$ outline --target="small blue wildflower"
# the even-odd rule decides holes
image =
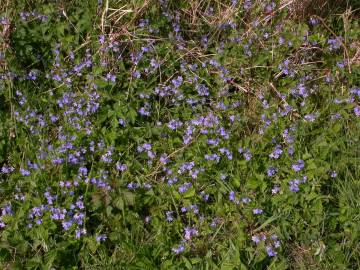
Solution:
[[[231,201],[235,201],[235,192],[233,191],[232,190],[229,194],[229,200]]]
[[[346,61],[344,60],[342,61],[338,61],[337,63],[337,67],[341,68],[339,69],[344,69],[345,65],[346,65]]]
[[[274,167],[269,167],[267,170],[267,176],[271,177],[275,175],[278,171],[278,169]]]
[[[24,176],[29,176],[30,175],[30,171],[26,170],[27,169],[20,168],[20,173]]]
[[[315,25],[319,24],[318,23],[318,20],[316,18],[312,17],[309,19],[309,23],[314,26]]]
[[[308,114],[304,116],[305,121],[310,122],[314,122],[316,120],[317,114]]]
[[[290,191],[295,192],[295,193],[299,191],[300,189],[299,190],[300,181],[297,179],[293,180],[289,182],[289,187]]]
[[[96,236],[96,241],[99,242],[105,241],[107,238],[107,236],[105,235],[100,235]]]
[[[168,222],[172,222],[174,220],[172,215],[173,213],[173,211],[166,211],[166,219]]]
[[[266,251],[269,257],[275,257],[277,254],[277,252],[270,246],[266,246]]]
[[[280,145],[276,145],[275,148],[272,153],[270,153],[269,157],[273,159],[278,159],[281,155],[283,152],[283,150],[282,150]]]
[[[327,43],[329,46],[330,51],[339,49],[341,45],[341,43],[342,37],[338,37],[335,39],[329,39]]]
[[[296,163],[292,165],[292,169],[296,172],[298,172],[302,170],[304,168],[305,164],[303,160],[299,159]]]
[[[69,230],[72,225],[73,225],[73,221],[71,220],[67,220],[69,221],[63,221],[62,224],[63,228],[65,231]]]
[[[119,124],[124,127],[126,126],[126,123],[124,119],[120,118],[119,117],[118,122]]]
[[[272,189],[272,194],[276,194],[280,192],[280,187],[277,185],[275,185]]]
[[[253,236],[252,237],[252,241],[256,243],[257,244],[259,244],[261,241],[260,237],[256,235],[255,235]]]
[[[197,236],[198,235],[198,231],[194,228],[192,228],[186,227],[185,230],[184,234],[184,238],[187,240],[190,240],[193,236]]]
[[[117,162],[116,165],[115,164],[117,170],[122,172],[128,169],[127,165],[126,164],[122,164],[119,162]]]
[[[263,213],[263,210],[259,208],[256,208],[252,210],[252,211],[254,215],[258,215]]]
[[[196,87],[197,93],[198,91],[199,96],[209,96],[209,90],[205,85],[201,84],[199,85],[197,85]]]
[[[187,182],[185,183],[179,187],[179,193],[183,193],[187,191],[192,185],[190,182]]]
[[[146,216],[144,220],[146,224],[147,223],[150,223],[151,219],[151,217],[150,216]]]
[[[360,117],[360,106],[356,106],[355,108],[354,106],[354,112],[357,117]]]
[[[178,88],[182,85],[183,81],[183,77],[179,76],[177,78],[172,80],[172,82],[175,88]]]
[[[133,77],[136,78],[140,78],[141,77],[141,73],[137,70],[135,70],[132,74]]]
[[[185,247],[183,245],[179,245],[181,246],[175,247],[172,248],[172,252],[176,254],[179,254],[185,251]]]
[[[251,150],[246,150],[243,155],[246,161],[250,161],[252,157],[252,155],[250,151]]]
[[[243,6],[245,7],[243,8],[247,10],[250,9],[252,7],[252,3],[251,0],[245,0]]]

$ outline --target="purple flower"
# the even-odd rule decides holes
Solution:
[[[119,162],[117,162],[116,165],[115,164],[117,170],[122,172],[128,169],[127,165],[126,164],[122,164]]]
[[[279,248],[281,245],[280,241],[274,241],[274,243],[273,243],[275,248]]]
[[[267,13],[271,13],[274,9],[276,6],[277,5],[273,2],[270,4],[266,5],[265,10]]]
[[[220,157],[216,154],[210,154],[212,155],[207,154],[203,157],[207,160],[212,161],[216,161],[217,164],[220,160]]]
[[[198,231],[194,228],[192,228],[186,227],[185,230],[184,234],[184,238],[187,240],[190,240],[193,236],[197,236],[198,235]]]
[[[285,43],[285,39],[283,37],[279,37],[279,44],[282,45]]]
[[[229,200],[231,201],[235,201],[235,192],[233,191],[232,190],[229,194]]]
[[[295,192],[295,193],[299,191],[300,189],[299,190],[300,181],[297,179],[293,180],[289,182],[289,187],[290,191]]]
[[[173,211],[166,211],[166,219],[168,222],[172,222],[174,220],[172,215],[173,213]]]
[[[119,117],[118,122],[119,124],[124,127],[126,126],[126,123],[124,119],[120,118]]]
[[[343,61],[339,61],[337,62],[337,66],[341,69],[343,69],[345,67],[346,61],[345,60]]]
[[[318,24],[318,20],[316,18],[312,17],[309,19],[309,23],[312,25],[317,25]]]
[[[75,238],[77,239],[81,237],[81,230],[77,229],[75,231]]]
[[[26,170],[27,169],[20,168],[20,173],[24,176],[29,176],[30,175],[30,171]]]
[[[283,152],[283,150],[282,150],[280,145],[276,145],[276,146],[272,153],[270,153],[269,157],[273,159],[278,159],[281,155]]]
[[[195,162],[193,161],[191,162],[186,162],[180,166],[179,170],[178,168],[178,173],[181,174],[182,174],[186,171],[190,171],[195,165]]]
[[[209,194],[206,194],[203,190],[200,194],[204,201],[208,201],[209,199]]]
[[[253,236],[252,237],[252,241],[256,243],[257,244],[261,242],[261,240],[259,236],[255,235]]]
[[[8,174],[14,171],[14,168],[11,166],[3,165],[2,169],[1,170],[2,173],[7,174]]]
[[[184,124],[180,121],[176,120],[170,120],[170,121],[167,125],[171,130],[175,130],[181,127]]]
[[[317,114],[308,114],[304,116],[304,119],[308,122],[314,122],[316,120]]]
[[[150,116],[151,112],[150,114],[150,104],[148,103],[146,103],[144,107],[141,107],[138,111],[139,114],[143,116]]]
[[[149,151],[151,150],[147,151],[147,155],[150,159],[154,159],[156,156],[153,151]]]
[[[243,6],[245,7],[243,8],[247,10],[250,9],[252,7],[252,3],[251,0],[245,0]]]
[[[245,153],[244,151],[243,157],[244,155],[245,160],[250,161],[252,157],[252,155],[250,151],[248,150],[247,149]]]
[[[62,224],[63,228],[65,231],[69,230],[72,225],[73,225],[73,221],[71,220],[67,220],[69,221],[63,221]]]
[[[140,78],[141,77],[141,73],[140,72],[136,70],[136,71],[133,72],[132,75],[134,78]]]
[[[232,160],[233,157],[230,151],[226,148],[220,148],[219,150],[221,154],[226,154],[226,155],[228,159],[228,160]]]
[[[205,85],[201,84],[199,85],[197,85],[196,87],[197,93],[198,91],[199,96],[209,96],[209,90]]]
[[[179,193],[184,193],[193,185],[189,182],[187,182],[185,183],[179,187]]]
[[[28,79],[33,81],[36,80],[37,77],[35,72],[33,71],[34,70],[30,71],[28,75]]]
[[[146,222],[144,223],[150,223],[151,219],[151,217],[150,216],[146,216],[144,221]]]
[[[336,178],[337,176],[337,172],[335,171],[331,171],[330,175],[332,178]]]
[[[278,171],[278,169],[274,167],[269,167],[267,170],[267,175],[270,177],[274,176]]]
[[[137,183],[131,182],[127,185],[127,187],[128,189],[133,190],[137,189],[139,186]]]
[[[269,257],[273,257],[277,255],[277,252],[270,246],[266,246],[266,251]]]
[[[292,169],[296,172],[297,172],[301,171],[304,167],[305,164],[303,160],[299,159],[296,163],[292,165]]]
[[[87,176],[88,172],[87,168],[85,167],[80,167],[78,171],[78,174],[83,176]]]
[[[291,156],[294,154],[295,150],[293,146],[289,146],[288,150],[288,154]]]
[[[198,206],[194,204],[193,204],[189,206],[189,209],[193,211],[194,214],[198,214],[199,212]]]
[[[207,142],[209,145],[214,145],[215,146],[219,145],[220,141],[220,139],[218,138],[214,139],[208,139]]]
[[[272,188],[271,192],[272,190],[272,194],[276,194],[280,192],[280,187],[277,185],[276,185]]]
[[[152,149],[152,148],[151,144],[147,143],[144,144],[137,147],[137,151],[140,152],[140,153],[146,151],[144,150],[148,150],[148,151]]]
[[[357,117],[360,117],[360,106],[356,106],[355,108],[354,106],[354,112]]]
[[[172,80],[172,82],[175,88],[178,88],[182,85],[183,81],[183,77],[179,76],[177,78]]]
[[[99,38],[99,43],[102,44],[105,42],[105,36],[104,35],[100,35]]]
[[[339,49],[341,45],[341,41],[342,37],[338,37],[335,39],[329,39],[327,43],[328,43],[330,50],[330,51]]]
[[[252,211],[254,215],[258,215],[263,213],[263,210],[258,208],[253,209]]]
[[[115,82],[116,80],[116,75],[114,75],[110,73],[109,72],[106,76],[106,81],[108,81]]]
[[[100,235],[96,236],[96,241],[99,242],[104,241],[108,238],[107,237],[106,235]]]
[[[162,154],[160,157],[159,161],[163,164],[165,165],[166,164],[170,161],[169,160],[166,154]]]
[[[181,246],[175,247],[172,248],[172,252],[176,254],[179,254],[185,251],[185,247],[183,245],[179,245]]]
[[[354,87],[350,89],[350,93],[356,96],[360,99],[360,88]]]
[[[80,209],[84,209],[84,205],[82,201],[80,200],[79,199],[76,203],[76,206]]]
[[[150,62],[151,67],[155,69],[159,67],[159,64],[153,57]]]

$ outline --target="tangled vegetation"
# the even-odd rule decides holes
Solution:
[[[348,3],[341,13],[332,12],[324,17],[319,12],[299,17],[293,16],[298,7],[291,1],[245,0],[90,0],[86,1],[4,0],[0,13],[0,269],[210,269],[360,269],[360,22],[356,7]]]

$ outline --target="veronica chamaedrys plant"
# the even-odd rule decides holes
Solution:
[[[213,269],[291,268],[306,269],[358,268],[356,224],[358,180],[357,152],[360,112],[358,76],[360,71],[356,64],[357,49],[352,46],[360,38],[355,12],[327,18],[313,16],[303,21],[291,19],[289,6],[279,1],[175,1],[109,1],[40,4],[8,2],[4,12],[0,14],[0,38],[4,41],[0,48],[0,96],[4,102],[0,107],[0,191],[1,266],[5,269],[70,268]]]

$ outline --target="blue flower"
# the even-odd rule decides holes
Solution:
[[[266,246],[266,251],[269,257],[273,257],[277,255],[277,252],[270,246]]]
[[[292,165],[292,169],[296,172],[298,172],[302,170],[304,168],[305,164],[303,160],[299,159],[296,163]]]
[[[175,247],[172,248],[172,252],[176,254],[179,254],[185,251],[185,247],[183,245],[179,245],[181,246]]]

